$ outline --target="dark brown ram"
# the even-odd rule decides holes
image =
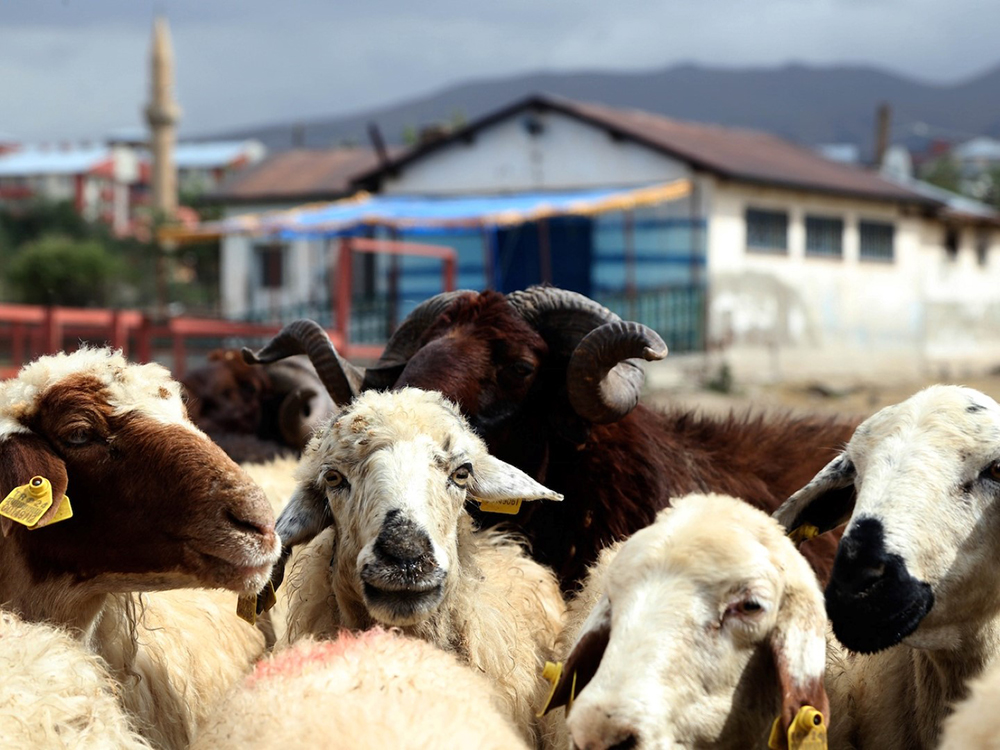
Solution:
[[[307,357],[293,357],[262,367],[252,367],[243,360],[238,350],[221,349],[210,352],[206,365],[191,372],[182,380],[190,418],[234,459],[242,463],[264,461],[284,453],[302,450],[315,427],[332,413],[333,403]]]
[[[458,404],[498,458],[514,464],[566,498],[563,503],[525,506],[517,517],[489,516],[483,522],[508,521],[529,539],[535,559],[554,567],[565,587],[574,586],[602,547],[650,523],[672,497],[694,492],[718,492],[738,496],[769,512],[806,483],[852,435],[854,421],[784,415],[713,418],[678,409],[661,412],[638,404],[644,374],[637,359],[658,360],[667,354],[662,338],[644,325],[625,321],[583,295],[553,288],[536,287],[504,296],[495,292],[454,292],[436,296],[417,307],[394,334],[378,364],[363,373],[337,355],[321,328],[305,320],[291,325],[256,357],[244,349],[248,361],[270,362],[293,353],[308,352],[335,401],[346,402],[360,390],[410,386],[441,391]],[[808,542],[803,549],[822,578],[827,576],[837,541],[829,535]]]

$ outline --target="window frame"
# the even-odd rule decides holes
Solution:
[[[844,232],[846,223],[843,216],[824,214],[807,214],[803,218],[805,239],[804,256],[811,258],[821,258],[833,260],[844,260]],[[810,240],[813,235],[809,228],[812,222],[815,232],[815,225],[820,222],[839,225],[839,229],[836,253],[810,248]]]
[[[763,208],[752,206],[746,206],[744,212],[745,240],[745,248],[747,252],[756,254],[789,255],[789,236],[790,212],[786,209]],[[753,244],[751,236],[751,219],[753,215],[756,219],[783,220],[783,231],[782,244]],[[774,230],[774,226],[766,227],[762,233],[766,234]]]
[[[890,264],[896,261],[896,243],[896,223],[890,220],[878,219],[862,219],[858,221],[859,261]],[[889,229],[889,257],[865,252],[865,227],[872,229]]]

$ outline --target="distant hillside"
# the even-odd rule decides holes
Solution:
[[[879,101],[889,101],[893,108],[894,140],[917,147],[924,138],[912,127],[921,121],[958,135],[962,133],[1000,136],[1000,67],[957,85],[933,85],[865,66],[811,67],[799,65],[762,69],[718,69],[687,65],[652,72],[622,73],[591,72],[539,74],[469,82],[417,99],[350,116],[235,130],[214,136],[259,138],[273,151],[291,147],[294,127],[300,125],[307,146],[326,146],[347,141],[367,143],[366,124],[377,121],[387,141],[401,143],[405,129],[448,120],[458,111],[468,120],[531,93],[543,92],[616,106],[640,108],[678,118],[766,130],[805,144],[848,142],[859,144],[864,155],[871,153],[874,136],[874,114]]]

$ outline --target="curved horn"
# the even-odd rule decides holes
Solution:
[[[321,326],[312,320],[302,319],[286,325],[265,347],[255,354],[248,347],[242,350],[244,360],[250,364],[263,364],[273,362],[295,354],[307,354],[323,384],[334,401],[341,404],[351,401],[359,392],[364,376],[364,371],[350,363],[340,355]]]
[[[667,355],[667,346],[655,331],[639,323],[623,321],[618,315],[582,294],[558,288],[536,286],[508,294],[507,299],[518,312],[544,336],[554,354],[570,357],[567,373],[567,390],[571,404],[580,416],[593,423],[600,424],[616,421],[629,413],[638,402],[644,377],[638,358],[650,361],[661,359]]]
[[[579,293],[553,287],[531,286],[527,290],[511,292],[507,296],[507,300],[524,319],[541,332],[551,348],[554,343],[556,352],[565,355],[571,354],[583,337],[601,325],[621,320],[616,314],[593,300]]]
[[[459,296],[477,293],[471,290],[458,290],[439,294],[426,300],[415,307],[391,336],[378,362],[366,372],[362,390],[391,388],[398,374],[395,370],[404,366],[417,350],[423,333]]]
[[[571,356],[567,370],[567,389],[570,403],[579,415],[595,424],[605,424],[619,420],[632,411],[638,403],[644,378],[643,370],[634,357],[650,361],[663,359],[667,354],[667,346],[657,333],[642,323],[619,321],[603,324],[584,337]]]
[[[311,414],[307,416],[305,412],[311,401],[320,394],[314,389],[307,387],[301,387],[287,394],[280,404],[278,415],[278,428],[286,443],[298,450],[302,450],[308,442],[315,425]]]

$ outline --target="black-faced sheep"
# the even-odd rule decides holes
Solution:
[[[416,308],[393,335],[379,363],[365,372],[361,390],[410,386],[439,391],[458,405],[493,453],[568,498],[563,504],[535,503],[513,518],[479,515],[481,523],[508,522],[529,539],[534,558],[554,568],[565,588],[572,588],[603,547],[649,524],[672,497],[693,492],[717,492],[733,495],[770,512],[802,485],[849,439],[855,421],[775,416],[714,418],[676,409],[662,413],[637,404],[644,379],[638,361],[663,358],[667,349],[655,331],[636,323],[626,322],[588,298],[560,289],[537,287],[505,296],[494,292],[453,292],[430,299]],[[319,327],[300,320],[256,356],[243,352],[252,361],[270,362],[309,347],[315,365],[331,373],[325,380],[335,401],[345,404],[356,392],[357,368],[336,374],[343,362]],[[832,562],[836,541],[825,536],[807,543],[803,550],[824,580]]]
[[[193,746],[195,750],[292,747],[301,748],[365,748],[371,750],[397,750],[401,748],[444,750],[528,750],[511,722],[493,707],[497,696],[488,681],[455,658],[427,642],[376,629],[356,635],[344,632],[334,641],[321,643],[308,638],[258,664],[255,670],[221,706]]]
[[[692,495],[674,500],[673,508],[660,512],[655,523],[605,551],[571,604],[558,649],[566,662],[549,706],[557,747],[585,750],[678,748],[765,749],[776,717],[782,737],[803,707],[817,709],[828,723],[829,711],[823,681],[826,653],[824,599],[814,573],[775,521],[738,499],[717,495]],[[572,704],[567,713],[553,707]]]
[[[51,481],[53,512],[70,495],[73,517],[30,529],[6,517],[0,518],[0,602],[29,621],[47,621],[68,628],[108,663],[113,675],[123,683],[122,699],[142,729],[158,746],[183,747],[188,743],[200,716],[242,671],[258,657],[264,646],[263,636],[234,617],[235,596],[198,591],[167,593],[162,590],[192,586],[256,592],[267,580],[280,547],[268,501],[241,469],[188,420],[178,384],[159,365],[134,365],[109,350],[84,350],[44,357],[24,367],[16,378],[0,383],[0,498],[39,475]]]
[[[361,395],[318,432],[305,450],[298,472],[299,487],[279,518],[277,528],[285,547],[308,541],[326,527],[331,527],[303,551],[283,587],[288,591],[288,642],[305,635],[334,637],[341,629],[362,630],[376,625],[391,626],[453,652],[496,684],[501,711],[512,718],[529,742],[534,742],[536,728],[535,705],[543,685],[538,676],[561,628],[564,605],[553,573],[527,557],[517,542],[496,531],[474,532],[466,502],[506,504],[528,500],[562,499],[520,471],[490,456],[457,410],[439,394],[410,388],[394,392],[369,392]]]
[[[844,451],[774,514],[790,530],[809,524],[824,532],[848,519],[826,592],[826,608],[836,638],[850,650],[829,663],[827,685],[835,717],[831,746],[877,747],[887,750],[936,747],[942,724],[953,702],[966,696],[966,682],[980,674],[1000,650],[1000,478],[1000,405],[980,392],[956,386],[933,386],[894,406],[887,407],[860,424]]]

